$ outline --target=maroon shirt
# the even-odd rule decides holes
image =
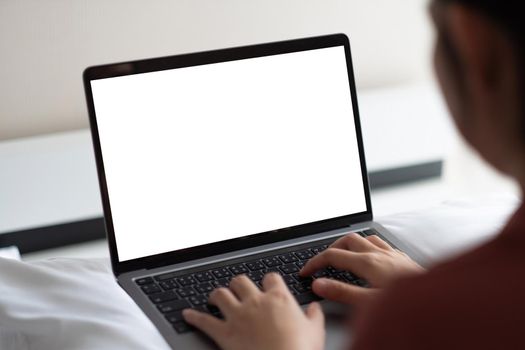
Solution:
[[[455,259],[436,266],[423,275],[399,280],[386,290],[381,297],[361,313],[355,321],[353,350],[396,349],[525,349],[525,204],[514,215],[501,234],[491,241],[476,249]]]

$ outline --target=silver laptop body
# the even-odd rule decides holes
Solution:
[[[168,317],[169,305],[198,302],[182,292],[198,293],[196,276],[208,271],[215,280],[202,282],[215,284],[226,265],[228,274],[235,265],[247,268],[247,262],[262,261],[267,257],[304,250],[311,251],[317,246],[325,246],[340,236],[356,231],[378,234],[400,249],[406,248],[373,219],[349,43],[345,34],[318,37],[90,67],[84,73],[84,81],[113,271],[118,282],[150,319],[173,348],[194,349],[214,348],[214,344],[198,331],[180,331],[181,323]],[[344,324],[345,306],[323,301],[327,316],[327,348],[339,348],[348,339],[349,331]],[[173,298],[163,303],[158,301],[167,295]]]

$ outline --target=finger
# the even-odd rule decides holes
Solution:
[[[327,299],[350,305],[358,305],[366,302],[377,295],[378,291],[375,289],[359,287],[334,280],[323,278],[321,278],[313,281],[312,287],[313,291],[318,295]]]
[[[208,300],[209,303],[217,306],[223,313],[226,317],[233,312],[236,308],[240,306],[240,302],[233,294],[229,289],[221,287],[216,289],[212,291]]]
[[[257,287],[247,276],[243,275],[239,275],[231,280],[230,284],[230,288],[233,292],[241,301],[252,295],[261,293]]]
[[[372,235],[366,237],[367,240],[375,245],[380,248],[388,250],[393,250],[393,248],[385,241],[378,236],[376,235]]]
[[[262,284],[264,291],[269,291],[273,289],[287,289],[285,282],[279,274],[273,272],[265,275],[263,279]]]
[[[306,276],[310,275],[319,270],[328,266],[332,266],[338,269],[354,272],[360,276],[364,276],[363,271],[365,267],[363,259],[365,255],[361,253],[357,253],[337,248],[329,248],[310,259],[301,270],[299,275]]]
[[[349,250],[355,252],[366,252],[374,250],[375,246],[366,239],[360,235],[356,233],[351,233],[335,241],[330,247],[344,249]]]
[[[324,314],[320,305],[318,302],[313,302],[308,305],[308,306],[306,310],[306,314],[307,318],[311,320],[313,322],[318,326],[322,328],[324,328]]]
[[[186,322],[195,327],[201,330],[217,342],[219,342],[219,338],[225,335],[226,326],[225,322],[211,315],[194,310],[190,309],[185,309],[182,313],[184,318]]]

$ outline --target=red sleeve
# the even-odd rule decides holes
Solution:
[[[384,291],[380,297],[357,315],[353,325],[353,350],[401,349],[405,350],[418,349],[512,349],[525,348],[524,328],[525,320],[525,279],[521,278],[525,270],[522,257],[513,264],[500,264],[494,255],[494,259],[458,264],[451,264],[445,268],[432,270],[424,275],[398,281]]]
[[[387,289],[381,297],[363,310],[357,315],[353,325],[352,350],[398,349],[428,349],[424,334],[426,330],[430,310],[426,310],[424,303],[407,288],[411,283],[404,282],[399,282],[394,286]],[[434,315],[431,320],[438,321]]]
[[[401,349],[405,350],[418,349],[525,349],[525,236],[525,205],[513,217],[504,232],[495,239],[462,256],[437,266],[420,276],[399,280],[385,290],[380,297],[357,314],[353,326],[353,350]]]

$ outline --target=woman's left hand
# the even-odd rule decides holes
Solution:
[[[325,335],[324,324],[324,317],[319,303],[311,303],[305,313],[289,291],[281,277],[275,273],[269,273],[263,279],[263,291],[259,290],[255,284],[244,275],[234,278],[230,283],[230,289],[218,288],[211,293],[209,301],[220,309],[226,319],[222,320],[211,315],[188,309],[183,312],[186,321],[211,337],[222,349],[233,350],[254,350],[263,349],[282,350],[306,349],[319,350],[323,348]]]

